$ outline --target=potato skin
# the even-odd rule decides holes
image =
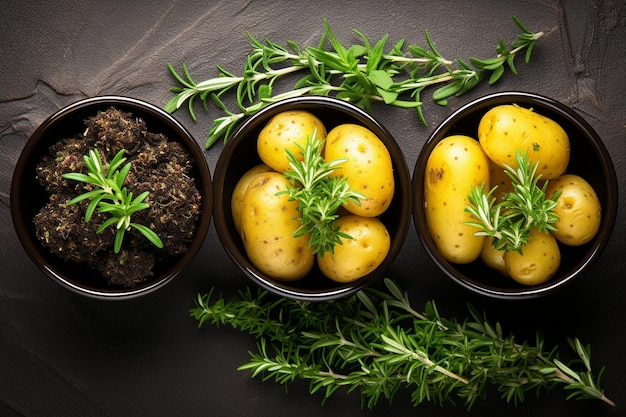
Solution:
[[[501,250],[497,250],[493,245],[490,238],[485,238],[484,240],[482,249],[480,254],[480,258],[485,265],[497,271],[505,277],[509,277],[508,276],[505,259],[505,252]]]
[[[552,232],[557,240],[569,246],[580,246],[592,240],[600,227],[601,217],[601,204],[593,187],[582,177],[572,174],[565,174],[549,182],[545,192],[549,198],[557,191],[561,191],[557,206],[553,211],[559,216],[559,220],[555,225],[558,230]]]
[[[511,251],[505,252],[504,258],[509,276],[519,283],[525,285],[538,285],[547,281],[555,274],[559,266],[561,257],[559,247],[555,238],[551,233],[536,231],[538,230],[532,229],[528,242],[522,247],[523,255],[516,251]]]
[[[328,161],[346,157],[347,161],[341,164],[341,168],[333,172],[331,176],[342,176],[347,177],[350,188],[363,194],[367,199],[360,199],[360,206],[350,201],[345,208],[353,214],[369,217],[376,217],[383,213],[389,206],[393,198],[395,186],[392,162],[389,152],[384,144],[375,134],[365,127],[354,124],[342,124],[332,129],[327,136],[324,154],[324,158]]]
[[[514,191],[513,184],[511,179],[506,173],[505,169],[497,165],[493,161],[489,160],[490,172],[490,184],[492,188],[497,186],[497,188],[492,196],[496,198],[496,203],[499,203],[505,200],[508,193]]]
[[[303,110],[288,110],[277,114],[270,119],[261,131],[257,139],[257,152],[262,161],[276,171],[281,173],[290,169],[289,163],[287,159],[286,149],[288,149],[300,160],[302,159],[300,155],[301,151],[297,144],[304,147],[308,137],[310,137],[316,132],[316,137],[320,140],[325,140],[327,133],[325,126],[319,118],[310,112]]]
[[[485,185],[485,190],[489,189],[490,180],[488,159],[475,139],[462,135],[453,135],[442,139],[435,147],[427,160],[424,178],[424,198],[426,222],[431,235],[441,255],[447,260],[454,263],[461,264],[472,262],[479,256],[482,248],[484,237],[473,236],[478,229],[474,226],[463,224],[467,221],[477,221],[472,215],[464,211],[465,207],[469,204],[468,195],[473,186]]]
[[[335,245],[333,254],[327,252],[322,256],[317,254],[317,262],[323,274],[332,280],[343,283],[351,282],[364,276],[376,269],[384,260],[390,250],[390,236],[384,224],[376,218],[353,215],[337,218],[336,223],[340,225],[340,230],[353,238],[351,239],[343,239],[341,245]]]
[[[564,173],[569,162],[570,152],[570,142],[567,134],[559,124],[549,118],[522,107],[512,104],[506,104],[493,107],[481,118],[478,128],[478,139],[488,157],[498,165],[502,167],[506,164],[513,167],[517,167],[515,159],[517,149],[523,154],[527,150],[529,160],[533,162],[540,161],[536,174],[541,174],[543,179],[550,179],[555,178]]]
[[[241,233],[241,215],[243,203],[243,197],[248,186],[254,177],[260,173],[269,172],[273,169],[265,164],[259,164],[247,171],[238,181],[233,191],[231,198],[231,211],[234,224],[236,229],[239,234]]]
[[[252,263],[262,272],[278,280],[293,281],[303,278],[312,268],[315,258],[312,250],[309,246],[309,235],[296,238],[291,235],[298,226],[300,213],[297,209],[298,203],[294,201],[288,201],[288,195],[275,196],[277,192],[286,189],[288,181],[283,174],[275,172],[267,172],[256,175],[248,186],[243,198],[241,222],[242,230],[241,235],[247,255]]]

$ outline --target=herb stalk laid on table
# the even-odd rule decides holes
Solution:
[[[596,377],[592,374],[590,362],[590,347],[582,345],[578,339],[568,340],[578,359],[567,363],[558,358],[557,349],[546,349],[544,342],[538,334],[534,346],[527,342],[517,342],[513,336],[505,336],[499,323],[491,323],[470,306],[470,318],[460,321],[442,318],[433,302],[427,303],[423,314],[417,312],[410,303],[407,293],[402,291],[393,280],[385,279],[387,292],[369,288],[343,300],[320,303],[303,302],[283,298],[275,299],[260,289],[256,294],[249,289],[229,301],[214,297],[213,290],[206,294],[197,294],[196,307],[189,311],[200,327],[207,322],[218,326],[225,324],[255,336],[258,340],[258,351],[250,354],[250,361],[240,366],[239,370],[251,371],[252,376],[287,384],[297,379],[310,380],[310,393],[321,392],[325,400],[342,387],[350,391],[360,391],[364,405],[372,409],[382,397],[391,400],[400,388],[410,388],[413,407],[427,401],[441,404],[461,399],[469,410],[477,400],[486,398],[490,386],[497,388],[502,398],[516,404],[523,402],[526,392],[548,390],[560,384],[569,392],[568,399],[598,399],[614,406],[613,402],[605,396],[599,385],[601,373]]]
[[[396,43],[385,53],[387,34],[373,44],[361,31],[355,30],[363,43],[345,47],[334,35],[327,21],[324,26],[326,30],[317,47],[301,47],[293,41],[287,41],[287,48],[267,39],[263,43],[248,33],[253,48],[240,77],[218,65],[219,76],[198,83],[194,82],[184,62],[181,75],[169,64],[168,69],[180,85],[170,89],[177,94],[164,107],[171,114],[186,103],[191,116],[195,121],[194,100],[198,97],[208,111],[210,100],[227,115],[215,119],[205,145],[208,149],[219,137],[227,140],[231,132],[243,117],[255,113],[270,103],[286,98],[307,95],[334,95],[370,111],[374,101],[398,107],[415,109],[421,122],[427,124],[422,111],[421,93],[427,87],[440,85],[432,94],[433,101],[446,106],[448,97],[461,95],[471,90],[482,80],[488,80],[489,84],[497,82],[504,73],[506,64],[513,73],[517,73],[514,61],[517,54],[525,50],[525,63],[529,62],[531,52],[536,41],[543,36],[543,32],[532,33],[516,18],[512,19],[522,32],[508,47],[501,38],[496,48],[497,56],[487,59],[470,58],[469,64],[459,58],[454,61],[444,58],[434,46],[427,31],[425,33],[428,49],[414,45],[405,46],[404,38]],[[274,94],[276,81],[299,71],[307,72],[295,84],[292,90]],[[233,88],[235,93],[238,110],[234,112],[229,110],[222,97]],[[330,42],[332,50],[325,49],[326,41]]]

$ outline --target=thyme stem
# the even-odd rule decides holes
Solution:
[[[595,378],[591,372],[590,347],[582,345],[578,339],[568,340],[578,359],[566,364],[558,359],[556,349],[545,350],[539,334],[534,345],[516,342],[513,335],[505,336],[499,323],[492,323],[469,305],[470,318],[460,321],[441,317],[433,301],[426,304],[424,313],[417,313],[410,303],[407,295],[393,280],[385,279],[386,290],[369,288],[343,300],[320,303],[311,303],[272,297],[260,289],[255,295],[249,288],[229,301],[213,297],[213,290],[204,295],[198,294],[195,307],[190,312],[200,326],[208,322],[216,325],[225,324],[249,333],[258,338],[258,352],[250,352],[250,360],[237,369],[286,385],[297,378],[308,380],[310,393],[321,391],[325,402],[338,388],[347,387],[349,391],[359,391],[364,404],[371,408],[382,398],[390,400],[402,386],[412,389],[412,403],[415,407],[426,401],[441,403],[461,398],[469,410],[477,400],[486,398],[489,386],[495,386],[506,402],[521,403],[527,391],[543,389],[548,390],[559,384],[570,392],[568,399],[598,399],[614,407],[600,387],[600,374]],[[574,369],[582,363],[583,370]]]
[[[390,50],[385,51],[387,39],[386,35],[374,43],[358,30],[353,31],[361,38],[362,43],[346,46],[340,43],[325,20],[325,32],[317,47],[301,47],[290,40],[285,47],[265,38],[263,42],[248,34],[252,49],[247,59],[241,76],[237,76],[218,65],[218,76],[198,83],[193,80],[184,62],[181,75],[169,63],[167,68],[179,85],[170,89],[175,95],[165,106],[165,110],[171,113],[186,104],[192,119],[197,120],[194,108],[194,100],[199,97],[208,111],[211,100],[227,116],[215,118],[205,145],[207,149],[220,138],[227,140],[232,130],[245,115],[253,114],[270,103],[287,96],[312,95],[332,95],[370,111],[374,102],[381,102],[391,106],[414,109],[420,121],[426,125],[420,94],[427,87],[441,85],[432,95],[433,101],[446,106],[448,97],[461,95],[471,90],[482,80],[488,78],[490,84],[496,83],[504,73],[506,64],[513,73],[518,74],[513,59],[521,52],[526,49],[525,62],[528,63],[535,42],[543,36],[543,32],[532,33],[514,16],[514,22],[522,32],[509,48],[500,38],[494,58],[484,59],[470,58],[469,64],[459,58],[452,60],[443,57],[435,47],[426,30],[427,49],[413,44],[404,48],[404,39],[396,42]],[[274,94],[277,81],[297,72],[305,73],[293,85],[294,92]],[[222,98],[229,90],[234,90],[238,112],[229,111]]]

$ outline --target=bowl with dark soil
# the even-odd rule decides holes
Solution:
[[[212,205],[211,175],[202,150],[185,128],[164,111],[148,103],[132,98],[117,96],[103,96],[86,99],[65,107],[49,117],[36,129],[27,142],[16,164],[11,186],[11,212],[14,226],[21,243],[29,256],[41,270],[62,286],[78,294],[99,299],[128,299],[152,292],[170,282],[189,264],[204,242],[211,221]]]

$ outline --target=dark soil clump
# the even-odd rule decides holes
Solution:
[[[49,201],[34,218],[38,240],[49,250],[68,263],[86,265],[98,272],[109,284],[132,288],[153,276],[158,265],[171,261],[185,253],[197,227],[202,202],[200,193],[190,173],[195,163],[182,144],[170,140],[162,134],[149,132],[143,120],[113,107],[86,120],[84,133],[55,143],[37,166],[37,179],[50,196]],[[121,250],[116,254],[113,250],[115,227],[110,227],[97,235],[96,231],[110,215],[95,212],[89,222],[84,221],[87,200],[68,206],[69,200],[92,189],[91,185],[62,178],[63,174],[71,172],[88,173],[82,156],[97,148],[105,168],[118,151],[125,149],[124,155],[132,166],[124,184],[135,196],[145,191],[150,193],[145,202],[151,206],[132,215],[132,221],[150,227],[163,241],[163,249],[155,248],[146,238],[133,228],[126,231]]]

